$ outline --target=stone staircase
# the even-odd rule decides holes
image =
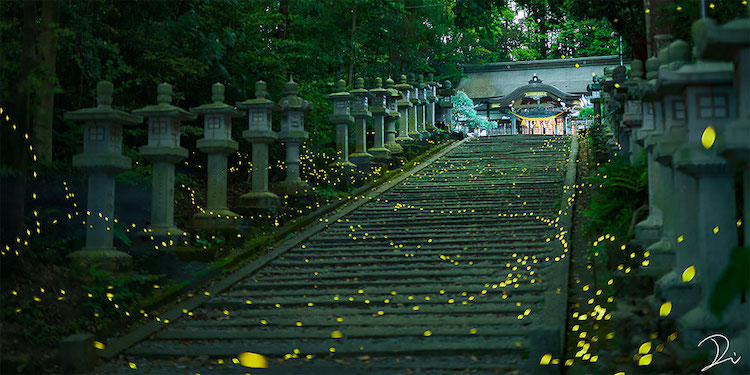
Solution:
[[[133,373],[127,362],[134,362],[141,373],[160,374],[251,374],[466,373],[539,373],[539,359],[529,357],[529,334],[542,320],[545,293],[558,286],[551,281],[556,229],[548,224],[558,216],[568,153],[569,137],[516,136],[472,139],[314,235],[222,293],[148,339],[126,350],[124,358],[101,365],[96,373]],[[231,360],[243,352],[263,353],[268,359],[268,369],[245,368]]]

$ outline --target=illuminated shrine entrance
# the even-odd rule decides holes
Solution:
[[[520,87],[501,99],[490,100],[490,106],[499,110],[510,124],[512,130],[516,130],[512,134],[543,135],[562,135],[575,134],[575,129],[569,125],[569,118],[570,110],[580,103],[577,96],[562,91],[550,85],[544,84],[538,76],[534,75],[528,84]]]

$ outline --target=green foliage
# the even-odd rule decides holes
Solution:
[[[126,311],[132,311],[143,297],[151,294],[153,290],[153,284],[160,279],[161,275],[148,275],[135,273],[115,274],[105,270],[98,269],[93,266],[87,269],[75,271],[74,276],[81,280],[81,289],[84,293],[79,304],[81,310],[89,313],[94,312],[102,318],[106,317],[119,319],[122,315],[122,311],[114,308],[113,302]],[[85,293],[91,293],[90,297]]]
[[[588,107],[581,109],[579,112],[578,118],[581,119],[586,118],[593,115],[594,113],[594,108],[592,107]]]
[[[711,311],[720,318],[727,306],[738,296],[742,294],[746,294],[750,289],[750,275],[747,271],[750,266],[750,248],[746,247],[737,247],[732,253],[728,267],[723,272],[720,278],[717,282],[711,295],[710,304]]]
[[[525,39],[519,47],[513,49],[511,55],[517,60],[528,60],[550,58],[564,58],[618,54],[618,41],[610,35],[619,25],[615,24],[615,29],[610,22],[613,18],[607,18],[612,10],[621,11],[622,3],[627,3],[626,7],[638,0],[630,0],[611,6],[604,1],[544,0],[517,0],[517,6],[527,13],[527,17],[522,20],[520,26]],[[591,7],[606,8],[606,11],[591,11]]]
[[[611,162],[602,164],[593,175],[586,180],[594,186],[589,207],[584,212],[584,216],[588,219],[584,227],[587,235],[595,237],[604,234],[613,235],[624,240],[628,232],[633,213],[647,200],[647,170],[641,159],[632,166],[626,157],[619,156],[614,158]]]

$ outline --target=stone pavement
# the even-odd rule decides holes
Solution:
[[[472,139],[456,148],[412,176],[318,232],[247,277],[156,334],[126,351],[124,358],[101,365],[95,373],[202,374],[251,374],[458,373],[535,373],[540,370],[538,358],[529,358],[529,335],[544,316],[544,293],[557,286],[551,268],[557,255],[554,222],[560,208],[569,137],[519,136]],[[242,352],[260,353],[268,357],[268,369],[245,368],[232,361]],[[137,365],[137,371],[130,369],[128,361]]]

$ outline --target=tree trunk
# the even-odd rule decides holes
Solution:
[[[56,1],[42,1],[41,18],[41,26],[39,31],[38,50],[39,56],[38,67],[40,76],[41,86],[36,93],[37,98],[36,103],[37,110],[32,129],[32,143],[34,147],[34,151],[40,159],[48,162],[52,161],[53,126],[54,104],[54,93],[57,82],[56,73],[56,57],[58,36],[56,23],[57,19],[58,6]]]
[[[23,4],[22,39],[23,44],[20,65],[19,77],[15,80],[19,87],[19,93],[17,97],[11,99],[8,112],[3,115],[10,117],[10,123],[16,125],[15,131],[11,126],[2,126],[2,160],[9,170],[1,175],[0,188],[0,237],[0,243],[4,251],[6,244],[10,246],[11,251],[19,249],[21,245],[15,240],[19,238],[22,245],[25,237],[25,217],[26,175],[28,151],[28,142],[25,137],[29,130],[32,122],[33,95],[31,82],[35,64],[36,52],[37,16],[35,0],[25,0]],[[10,276],[16,256],[4,256],[2,264],[3,278]]]
[[[351,42],[350,59],[348,71],[348,85],[350,88],[353,84],[355,52],[355,41],[356,19],[356,3],[353,3],[352,10],[352,14],[351,37]]]

